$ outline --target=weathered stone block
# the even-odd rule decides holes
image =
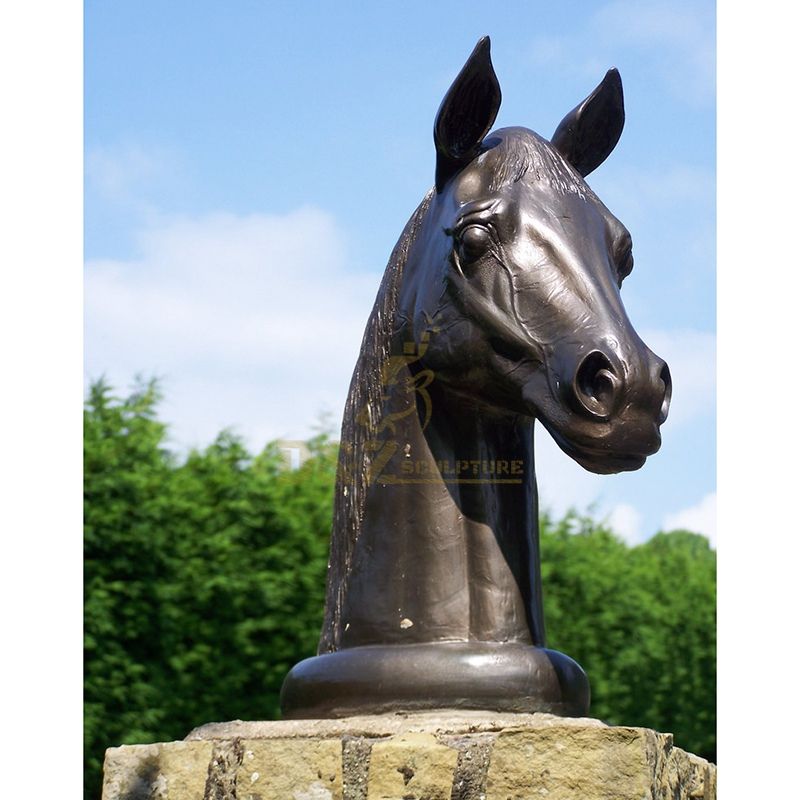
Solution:
[[[553,727],[539,730],[507,730],[499,734],[493,748],[487,778],[487,800],[572,800],[664,800],[676,798],[705,798],[705,770],[707,763],[672,746],[672,736],[645,729],[620,727],[590,728]]]
[[[458,754],[456,750],[438,742],[435,736],[429,733],[405,733],[374,744],[372,748],[369,772],[367,800],[450,800]]]
[[[123,746],[109,749],[105,755],[103,797],[115,800],[203,800],[209,764],[212,756],[212,743],[195,741],[144,745]]]
[[[278,739],[274,740],[249,740],[242,742],[243,756],[236,775],[236,800],[342,800],[342,743],[337,739]]]

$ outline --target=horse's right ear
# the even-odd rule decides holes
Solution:
[[[472,53],[445,96],[438,111],[434,127],[434,140],[437,152],[436,175],[436,190],[441,191],[447,181],[474,158],[479,153],[482,140],[493,124],[500,106],[501,98],[500,86],[491,62],[489,36],[484,36],[477,44]]]

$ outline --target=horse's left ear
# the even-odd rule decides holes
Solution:
[[[616,68],[611,68],[594,91],[562,120],[552,137],[551,142],[582,176],[588,175],[604,161],[615,147],[621,135],[625,120],[623,94],[621,78]]]
[[[438,111],[434,127],[434,140],[437,153],[436,176],[436,190],[441,191],[448,179],[466,165],[479,153],[482,140],[493,124],[500,106],[501,98],[500,87],[490,58],[490,38],[486,36],[480,40],[445,96]]]

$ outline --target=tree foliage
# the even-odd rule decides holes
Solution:
[[[592,715],[613,724],[650,727],[675,734],[676,745],[716,761],[716,555],[705,537],[684,530],[658,534],[640,546],[629,547],[611,531],[587,517],[570,514],[558,522],[544,515],[541,526],[544,609],[548,633],[548,645],[575,658],[589,674],[592,688]]]
[[[179,464],[165,447],[166,428],[155,418],[159,395],[155,384],[147,384],[126,399],[115,398],[107,386],[99,382],[90,388],[85,415],[85,682],[86,798],[97,798],[105,746],[183,738],[191,728],[206,721],[240,718],[275,718],[278,714],[278,695],[284,675],[298,659],[313,654],[321,626],[336,457],[336,450],[323,435],[309,442],[312,457],[298,470],[287,470],[274,444],[252,458],[238,438],[225,431],[204,451],[193,451]]]
[[[182,739],[192,727],[212,720],[277,718],[279,686],[293,663],[314,653],[321,625],[337,448],[323,434],[309,442],[311,457],[297,470],[288,469],[274,443],[253,457],[235,435],[223,431],[211,445],[179,460],[166,448],[166,427],[158,419],[159,390],[151,381],[122,399],[101,381],[90,386],[85,413],[85,793],[87,800],[99,799],[103,753],[111,745]],[[593,694],[592,714],[615,724],[642,725],[674,732],[677,745],[712,758],[715,754],[715,555],[704,538],[686,531],[661,534],[633,549],[591,519],[572,514],[559,521],[542,518],[544,598],[550,645],[574,657],[589,672]]]

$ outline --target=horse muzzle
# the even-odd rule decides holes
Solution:
[[[563,362],[558,373],[572,377],[553,381],[559,388],[556,403],[544,403],[537,415],[562,450],[589,471],[606,474],[639,469],[648,457],[659,450],[661,442],[660,427],[667,418],[671,397],[671,378],[667,364],[642,344],[629,357],[620,356],[612,349],[594,349],[580,357],[569,370]]]
[[[623,409],[635,407],[648,417],[654,409],[657,426],[663,424],[667,419],[672,391],[672,384],[668,364],[645,347],[635,360],[623,360],[610,351],[593,350],[581,359],[568,386],[568,400],[575,411],[589,419],[609,421]]]

